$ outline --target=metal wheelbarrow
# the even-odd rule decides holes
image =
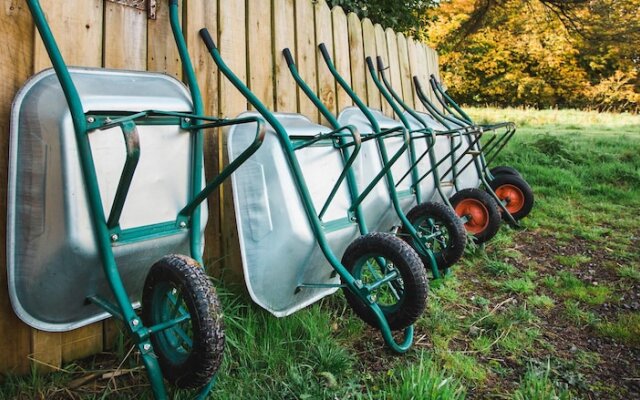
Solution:
[[[348,126],[334,130],[311,123],[305,116],[270,112],[224,62],[207,30],[203,29],[200,33],[221,73],[242,93],[257,111],[242,114],[241,118],[262,116],[268,124],[263,147],[246,163],[233,174],[234,201],[245,279],[249,293],[257,304],[276,316],[282,317],[295,312],[342,288],[349,304],[357,315],[370,325],[379,328],[387,345],[396,352],[406,352],[413,342],[413,324],[425,310],[428,285],[423,265],[418,256],[405,242],[387,233],[369,233],[364,200],[368,194],[356,191],[352,169],[361,149],[361,139],[357,131]],[[235,160],[247,141],[246,132],[252,129],[250,125],[232,127],[228,133],[229,160]],[[403,331],[403,338],[397,343],[391,331]]]
[[[463,172],[473,165],[472,169],[477,175],[488,194],[495,200],[501,211],[502,218],[513,226],[519,226],[519,221],[527,216],[534,207],[534,195],[531,188],[518,171],[510,167],[502,166],[489,169],[489,165],[504,148],[515,133],[515,125],[509,122],[491,125],[475,125],[465,112],[455,103],[432,75],[430,81],[434,92],[444,112],[429,100],[423,90],[418,78],[414,76],[414,81],[418,96],[433,117],[437,118],[441,123],[449,128],[456,127],[463,129],[478,129],[484,131],[494,131],[505,129],[503,133],[494,135],[487,141],[485,150],[480,142],[474,144],[475,156],[459,169]]]
[[[224,120],[204,116],[200,92],[181,32],[177,1],[170,1],[171,21],[190,89],[171,77],[155,73],[66,67],[38,0],[26,0],[54,67],[31,78],[16,96],[12,113],[9,177],[7,256],[9,291],[15,314],[35,329],[54,332],[69,331],[113,316],[122,321],[141,355],[156,399],[167,398],[163,377],[180,388],[200,388],[200,397],[208,394],[222,360],[224,333],[221,308],[211,283],[201,266],[207,210],[203,201],[260,146],[264,133],[262,121],[255,118]],[[250,122],[255,127],[249,147],[215,179],[204,186],[203,153],[203,129]],[[141,316],[134,310],[142,306]]]
[[[377,57],[378,70],[376,70],[371,59],[367,59],[370,74],[378,88],[404,126],[413,131],[423,129],[429,132],[427,136],[429,155],[427,162],[438,167],[421,174],[417,182],[427,179],[433,179],[439,199],[460,218],[466,230],[473,238],[476,243],[484,243],[497,235],[501,222],[500,208],[494,198],[486,192],[478,188],[482,182],[475,170],[459,167],[462,162],[468,166],[480,154],[475,147],[482,137],[482,131],[471,127],[453,128],[444,125],[440,121],[425,113],[419,113],[409,107],[391,86],[385,73],[386,69],[381,57]],[[381,84],[378,73],[383,80]]]
[[[425,141],[416,141],[417,137],[424,137],[424,130],[409,131],[398,122],[385,116],[379,111],[368,108],[337,71],[324,44],[320,44],[319,48],[327,66],[338,83],[347,93],[357,106],[344,109],[337,118],[327,119],[334,124],[355,126],[365,138],[374,139],[366,143],[366,167],[356,170],[356,180],[361,187],[380,171],[386,171],[386,180],[377,184],[372,192],[386,208],[383,217],[375,220],[377,229],[392,231],[412,246],[420,255],[426,267],[430,267],[435,279],[447,273],[449,267],[459,260],[463,253],[466,243],[466,235],[462,224],[452,212],[441,204],[422,200],[433,197],[434,188],[429,181],[423,181],[417,185],[412,184],[417,181],[418,174],[415,144],[422,145]],[[400,154],[403,135],[409,135],[409,151],[403,153],[399,161],[388,168],[390,162]],[[331,113],[318,101],[322,113],[326,115]],[[305,83],[293,73],[300,86]],[[410,175],[411,180],[404,179]]]

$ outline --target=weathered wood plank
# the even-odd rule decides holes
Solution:
[[[157,2],[157,19],[148,22],[148,29],[147,34],[148,40],[147,67],[149,71],[161,72],[175,77],[181,80],[182,74],[182,66],[176,44],[171,31],[169,16],[169,4],[165,1]],[[183,2],[179,2],[181,8]]]
[[[247,2],[248,26],[248,56],[247,61],[248,65],[249,87],[256,96],[270,109],[274,108],[274,54],[272,48],[272,35],[271,16],[272,14],[271,3],[267,1]],[[275,56],[279,56],[277,49]]]
[[[377,24],[375,26],[376,50],[377,56],[379,56],[383,59],[385,66],[389,66],[389,56],[386,35],[384,28],[381,25]],[[387,101],[382,97],[381,99],[382,111],[388,116],[393,117],[393,111],[391,107]],[[374,83],[372,88],[379,92]],[[376,61],[374,57],[374,62]]]
[[[334,46],[334,63],[337,70],[347,83],[351,85],[351,71],[348,26],[347,17],[344,11],[341,7],[337,6],[332,9],[332,14]],[[345,90],[339,85],[336,86],[336,103],[337,111],[340,112],[345,108],[354,104]]]
[[[94,324],[68,332],[63,333],[61,338],[62,356],[62,362],[66,363],[92,355],[102,351],[103,345],[103,328],[102,324]]]
[[[207,28],[215,40],[218,41],[218,0],[210,0],[206,1],[188,1],[183,4],[186,9],[183,29],[200,88],[202,92],[205,112],[209,115],[217,116],[219,112],[219,105],[218,90],[219,84],[217,68],[201,39],[198,33],[200,29]],[[219,275],[222,268],[220,196],[220,192],[210,195],[208,200],[209,212],[209,220],[205,232],[205,248],[203,260],[210,274]],[[205,174],[209,181],[219,173],[222,160],[222,145],[223,141],[219,139],[218,130],[205,132],[204,139]]]
[[[219,50],[226,63],[231,69],[243,82],[247,83],[246,34],[246,10],[244,1],[232,0],[227,0],[220,3],[218,23],[219,39]],[[228,179],[221,189],[221,222],[223,267],[228,274],[228,278],[235,282],[242,282],[242,268],[239,241],[236,226],[235,214],[233,202],[232,187]],[[245,98],[225,77],[221,77],[219,97],[220,103],[219,116],[232,118],[247,110],[247,102]],[[228,155],[226,149],[226,129],[221,150],[224,165],[228,165]]]
[[[375,65],[377,55],[376,32],[375,28],[371,20],[365,18],[362,22],[363,38],[363,42],[365,57],[371,57]],[[381,99],[381,95],[379,91],[376,87],[370,74],[369,71],[366,71],[367,93],[367,100],[368,106],[375,109],[382,110]]]
[[[402,84],[402,96],[404,101],[409,107],[413,108],[414,106],[413,87],[412,82],[410,62],[408,48],[408,42],[405,36],[401,33],[397,35],[399,62],[400,77]]]
[[[327,66],[321,54],[317,52],[318,68],[318,93],[320,98],[326,106],[332,113],[337,115],[336,90],[336,83]],[[319,0],[315,5],[315,24],[317,44],[325,43],[329,54],[333,57],[333,43],[332,20],[331,11],[324,0]],[[322,117],[323,125],[329,123]]]
[[[309,87],[315,92],[317,92],[318,79],[317,76],[317,50],[315,38],[314,13],[314,7],[312,2],[308,0],[295,0],[295,8],[296,14],[295,18],[296,30],[296,48],[291,50],[294,54],[298,71]],[[299,112],[308,117],[315,122],[320,122],[319,112],[316,107],[300,89],[298,89]],[[276,49],[275,57],[280,57],[279,51],[282,49]]]
[[[52,0],[46,0],[41,2],[46,13],[50,27],[68,65],[99,67],[103,64],[103,5],[101,0],[92,0],[84,2],[66,2],[62,3]],[[49,333],[33,331],[31,342],[31,351],[37,367],[46,370],[48,366],[57,367],[62,363],[91,355],[102,350],[103,342],[103,323],[98,323],[69,332],[59,333]],[[50,67],[51,63],[41,40],[37,38],[34,53],[34,72]]]
[[[137,70],[147,70],[147,13],[137,9],[110,2],[105,2],[104,53],[104,61],[105,67],[110,68]]]
[[[387,43],[387,47],[389,54],[389,60],[387,64],[388,70],[388,74],[392,86],[396,93],[397,93],[401,96],[403,95],[403,91],[399,60],[399,53],[396,33],[390,29],[386,29],[385,32]]]
[[[355,92],[363,101],[367,102],[367,95],[366,70],[364,54],[364,45],[362,27],[362,23],[355,13],[350,13],[348,16],[348,27],[349,47],[351,66],[351,75],[352,87]]]
[[[7,171],[11,105],[16,92],[33,72],[34,28],[30,14],[24,1],[20,0],[3,0],[0,15],[0,35],[2,39],[1,47],[3,55],[0,59],[0,146],[3,150],[0,153],[0,210],[0,225],[6,226],[7,188]],[[11,372],[19,374],[27,373],[29,369],[29,361],[27,355],[31,352],[30,343],[32,337],[31,330],[16,317],[11,307],[8,294],[7,275],[3,271],[0,275],[0,339],[0,372]],[[0,254],[0,263],[6,266],[6,247],[1,245]],[[5,234],[3,228],[1,236],[4,242]]]
[[[295,13],[293,0],[273,0],[274,46],[275,53],[274,57],[275,63],[275,109],[280,112],[297,112],[298,108],[298,92],[296,83],[291,75],[285,60],[281,53],[283,49],[288,47],[295,52]]]
[[[420,72],[420,65],[418,61],[417,47],[416,43],[412,37],[407,39],[410,69],[412,88],[412,94],[414,101],[414,106],[417,111],[424,112],[425,109],[418,97],[417,93],[415,90],[415,86],[413,86],[413,76],[419,76]]]
[[[102,62],[103,0],[69,1],[62,2],[55,0],[41,0],[41,4],[45,12],[51,28],[67,64],[74,66],[101,66]],[[51,67],[51,63],[39,35],[37,35],[34,53],[34,72],[38,72],[46,68]]]

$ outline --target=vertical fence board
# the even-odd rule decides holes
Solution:
[[[98,67],[102,65],[103,4],[102,0],[68,1],[62,2],[54,0],[41,0],[41,4],[45,12],[55,38],[68,65]],[[34,73],[50,67],[51,63],[39,35],[37,35],[34,53]]]
[[[417,43],[416,47],[418,59],[419,72],[417,75],[423,90],[429,99],[433,102],[433,97],[428,78],[429,78],[429,69],[428,60],[425,47],[421,43]]]
[[[105,2],[104,57],[105,67],[111,68],[135,70],[146,70],[147,66],[147,13],[130,7],[123,7],[122,5],[110,2]]]
[[[270,109],[274,109],[274,91],[273,76],[274,55],[272,48],[271,3],[268,1],[247,1],[248,27],[247,31],[248,47],[248,56],[247,61],[248,65],[249,87],[258,98]],[[276,49],[276,58],[278,55],[278,50]]]
[[[103,42],[102,38],[103,28],[103,5],[101,0],[93,0],[81,2],[60,2],[51,0],[41,1],[50,26],[67,64],[72,65],[98,67],[102,66],[103,56]],[[64,362],[88,356],[102,350],[103,342],[103,323],[98,323],[72,331],[61,333],[50,333],[33,331],[31,341],[31,352],[38,368],[43,369],[49,369],[48,365],[55,367]],[[42,41],[37,37],[34,52],[34,72],[50,67],[51,63]]]
[[[219,50],[226,63],[242,81],[247,82],[246,37],[246,9],[244,0],[221,0],[219,10],[218,26],[219,32]],[[229,278],[235,282],[242,282],[241,260],[231,185],[227,179],[221,191],[222,255],[224,260],[223,267],[229,274]],[[220,102],[219,113],[221,117],[234,117],[247,109],[247,102],[245,98],[225,77],[221,77],[219,98]],[[225,133],[220,156],[224,161],[224,165],[228,164]]]
[[[364,44],[363,39],[362,24],[355,13],[350,13],[348,16],[348,27],[349,49],[351,68],[351,76],[352,86],[355,92],[363,101],[367,101],[366,74],[364,55]]]
[[[389,55],[386,37],[386,34],[383,27],[376,23],[375,28],[376,50],[377,56],[379,56],[383,59],[385,66],[389,66]],[[387,101],[382,97],[381,98],[382,111],[388,116],[393,116],[393,111],[391,107]],[[373,82],[371,88],[379,93],[378,89]],[[375,63],[375,56],[374,61]]]
[[[332,9],[332,14],[334,46],[334,62],[337,70],[347,83],[352,85],[351,74],[350,55],[348,29],[347,17],[344,11],[341,7],[337,6]],[[344,89],[339,85],[336,86],[336,105],[338,113],[347,107],[351,106],[353,103],[351,99]]]
[[[147,37],[148,44],[147,45],[147,69],[150,71],[162,72],[181,79],[182,75],[182,66],[178,51],[172,34],[169,17],[169,4],[165,1],[157,2],[157,20],[148,22]],[[182,5],[183,1],[178,3]]]
[[[298,107],[297,104],[297,86],[289,71],[288,67],[284,58],[281,53],[283,49],[288,47],[295,52],[295,24],[294,20],[295,14],[293,0],[273,0],[273,9],[274,13],[273,17],[274,31],[275,71],[276,91],[275,89],[276,98],[275,102],[277,111],[284,112],[297,112]]]
[[[34,27],[25,2],[21,0],[3,0],[0,15],[0,34],[3,42],[2,47],[3,55],[0,60],[0,145],[4,149],[0,153],[0,209],[0,224],[6,227],[7,187],[7,172],[10,123],[10,113],[13,97],[19,88],[33,72]],[[7,275],[3,271],[0,275],[0,339],[0,372],[27,373],[29,369],[29,362],[26,356],[31,353],[30,344],[31,336],[31,330],[16,317],[12,310],[7,290]],[[0,262],[6,266],[6,247],[1,245],[0,256]]]
[[[313,91],[317,93],[317,50],[315,36],[314,8],[312,2],[308,0],[295,0],[295,8],[296,42],[295,55],[297,68],[301,76]],[[298,89],[299,108],[299,112],[308,117],[315,122],[320,122],[319,112],[316,107],[300,89]],[[279,49],[276,49],[276,57],[280,57]]]
[[[184,3],[185,11],[185,19],[183,27],[187,44],[203,97],[205,113],[214,116],[218,115],[218,88],[219,84],[217,70],[213,61],[198,33],[200,29],[207,28],[216,41],[218,37],[218,0],[209,0],[207,1],[188,1]],[[205,232],[205,248],[203,260],[209,272],[215,274],[219,274],[221,270],[221,234],[220,193],[215,193],[208,198],[209,214],[209,220]],[[218,130],[204,132],[204,152],[206,177],[210,180],[218,174],[222,160],[220,156],[222,142],[219,138]]]
[[[375,28],[371,20],[365,18],[362,22],[364,52],[365,58],[370,56],[375,64],[376,61],[377,52],[376,35]],[[375,109],[382,110],[381,95],[378,89],[377,89],[369,72],[366,71],[367,100],[368,106]]]
[[[424,113],[425,109],[418,97],[415,88],[413,84],[413,76],[419,76],[421,66],[418,62],[417,45],[413,38],[407,38],[408,49],[408,53],[410,69],[410,73],[412,88],[412,94],[414,102],[414,106],[416,110]]]
[[[396,93],[402,96],[403,90],[399,60],[399,54],[397,36],[395,32],[388,28],[385,32],[387,42],[387,46],[389,54],[389,60],[387,64],[388,69],[388,75],[391,80],[391,84]]]
[[[317,52],[318,72],[318,94],[320,98],[326,106],[332,113],[337,115],[336,92],[336,83],[327,66],[321,54]],[[326,46],[329,53],[333,58],[333,43],[332,20],[331,11],[324,0],[319,0],[315,5],[315,15],[316,41],[318,45],[323,42]],[[329,123],[322,117],[323,125]]]
[[[402,34],[397,34],[397,38],[399,59],[399,64],[400,76],[403,90],[402,95],[404,101],[409,107],[414,108],[413,93],[413,89],[409,56],[408,49],[408,43],[406,37]]]

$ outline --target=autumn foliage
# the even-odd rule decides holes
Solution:
[[[491,104],[503,106],[570,107],[639,112],[640,108],[640,23],[640,0],[601,0],[565,2],[522,0],[451,0],[442,2],[435,10],[435,21],[427,28],[429,40],[439,51],[443,78],[452,94],[462,102],[470,104]]]

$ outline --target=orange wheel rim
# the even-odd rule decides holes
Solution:
[[[525,201],[525,197],[523,192],[517,187],[513,185],[509,184],[505,184],[498,187],[495,192],[499,199],[506,202],[506,207],[509,213],[513,214],[518,212],[523,209]]]
[[[468,221],[464,224],[467,231],[473,234],[478,234],[484,231],[489,226],[489,212],[486,206],[479,200],[469,198],[463,200],[455,206],[455,212],[460,217],[467,217]]]

